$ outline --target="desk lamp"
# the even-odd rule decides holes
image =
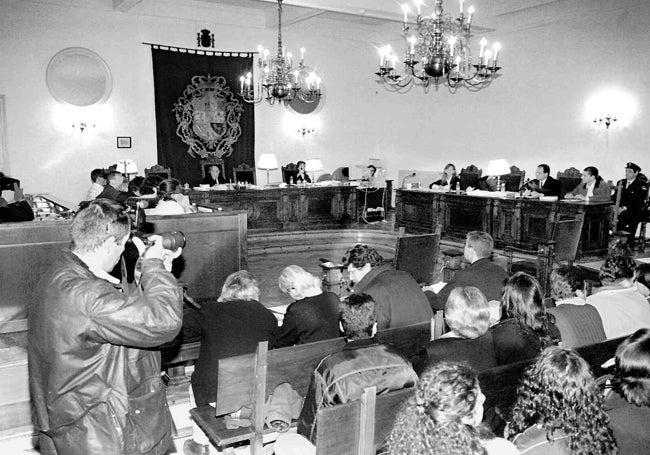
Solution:
[[[266,170],[267,178],[267,186],[269,186],[269,174],[270,170],[278,169],[278,163],[276,155],[272,153],[261,153],[258,164],[258,168],[262,170]]]
[[[491,176],[497,176],[497,191],[501,190],[501,183],[500,176],[508,174],[511,172],[509,165],[505,159],[497,159],[489,161],[486,171],[486,175]]]
[[[305,166],[305,172],[312,172],[312,182],[315,183],[316,181],[315,177],[315,173],[323,170],[323,165],[320,159],[310,159],[306,161]]]
[[[130,175],[138,173],[137,165],[133,159],[122,159],[117,161],[118,167],[125,176],[127,182],[130,181]]]

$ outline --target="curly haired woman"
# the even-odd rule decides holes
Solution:
[[[388,443],[390,455],[409,455],[413,454],[442,455],[509,455],[518,453],[513,444],[501,438],[497,438],[487,429],[480,425],[483,415],[483,404],[485,397],[481,392],[478,380],[472,369],[463,364],[443,362],[434,366],[422,375],[416,389],[414,397],[407,401],[398,414]]]
[[[573,350],[552,346],[545,349],[534,364],[526,371],[518,390],[518,397],[514,407],[512,419],[506,431],[522,454],[573,455],[618,454],[617,445],[609,425],[609,419],[603,408],[603,400],[602,395],[585,360]]]

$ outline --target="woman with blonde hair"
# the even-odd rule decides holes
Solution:
[[[485,397],[481,391],[478,379],[472,369],[462,363],[441,362],[423,374],[418,382],[414,396],[405,403],[396,418],[388,443],[388,454],[393,455],[409,455],[416,454],[439,455],[505,455],[518,454],[517,450],[510,442],[497,437],[481,424]]]
[[[322,292],[321,282],[318,278],[297,265],[291,265],[282,270],[279,279],[279,288],[284,292],[289,294],[295,301],[289,305],[285,314],[282,326],[274,343],[274,347],[282,347],[339,337],[339,298],[331,292]]]
[[[447,300],[445,310],[445,321],[450,330],[439,338],[428,343],[414,362],[416,372],[424,371],[427,367],[443,361],[465,361],[476,371],[481,371],[497,366],[491,335],[488,331],[490,318],[490,308],[485,296],[478,288],[471,286],[453,288]]]

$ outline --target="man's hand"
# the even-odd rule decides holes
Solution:
[[[24,194],[22,188],[18,185],[19,184],[14,182],[14,202],[18,202],[24,200]]]
[[[182,248],[179,248],[175,251],[171,251],[163,248],[162,243],[162,237],[158,235],[152,235],[147,238],[154,243],[150,246],[145,245],[141,239],[137,237],[133,237],[133,241],[143,259],[156,258],[162,260],[167,271],[171,271],[173,259],[179,257],[182,253]]]

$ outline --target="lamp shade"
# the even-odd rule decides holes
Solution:
[[[267,170],[276,169],[279,167],[276,155],[272,153],[264,153],[260,155],[258,163],[258,168],[263,170]]]
[[[118,160],[118,163],[117,170],[125,174],[137,174],[138,172],[137,166],[134,160],[132,159],[120,159],[122,160]]]
[[[488,163],[486,171],[486,175],[491,176],[498,176],[508,174],[511,172],[509,165],[505,159],[495,159],[497,160],[492,160]]]
[[[305,171],[308,172],[318,172],[323,170],[323,165],[320,159],[311,159],[306,161],[305,166]]]

